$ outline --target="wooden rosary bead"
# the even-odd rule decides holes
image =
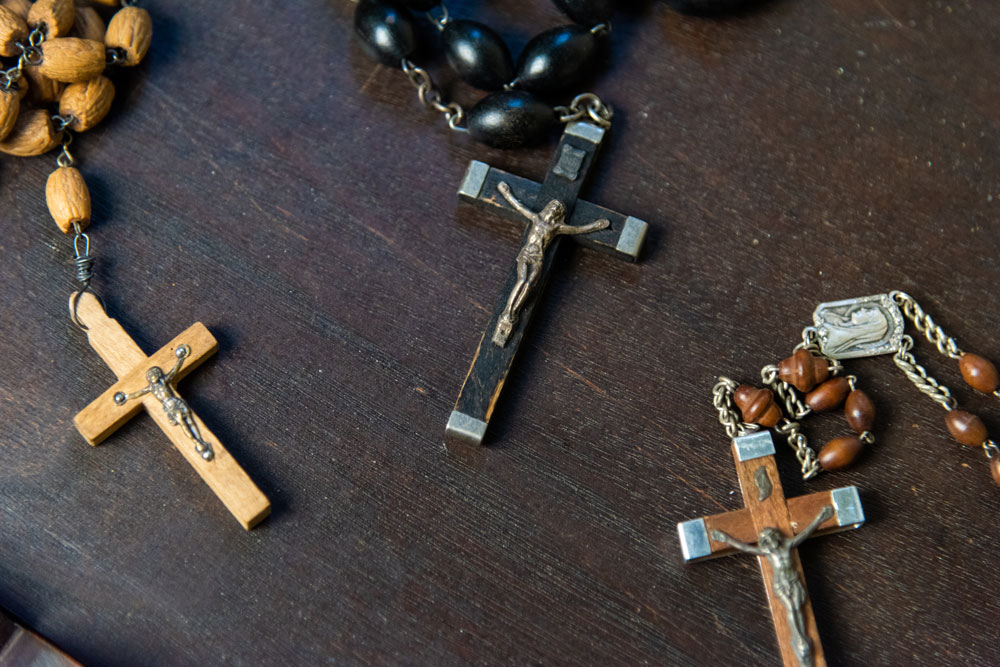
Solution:
[[[969,412],[957,409],[949,411],[946,420],[946,425],[953,438],[961,444],[970,447],[980,447],[989,437],[987,428],[979,417]]]
[[[104,44],[93,40],[71,37],[45,40],[42,46],[42,62],[36,67],[40,73],[56,81],[67,83],[85,82],[94,79],[104,71],[106,62],[106,49]]]
[[[32,5],[31,0],[0,0],[0,5],[9,9],[14,12],[17,16],[26,21]]]
[[[847,422],[852,429],[859,434],[869,431],[873,426],[876,414],[876,410],[874,404],[865,392],[858,390],[854,390],[847,396],[845,407],[845,414]]]
[[[31,85],[28,97],[33,103],[39,106],[45,106],[59,99],[66,84],[54,80],[44,75],[34,66],[29,66],[24,69],[25,77],[31,81]]]
[[[0,141],[9,135],[15,126],[19,115],[21,102],[25,95],[28,87],[26,82],[23,79],[18,82],[18,88],[6,89],[0,87]]]
[[[512,90],[490,94],[477,103],[468,113],[468,126],[471,136],[478,141],[492,147],[506,149],[515,148],[540,142],[547,136],[557,120],[554,110],[529,92]]]
[[[355,9],[354,20],[355,30],[366,53],[375,60],[387,66],[398,67],[403,59],[407,58],[415,51],[417,44],[416,31],[412,17],[404,7],[387,0],[360,0]]]
[[[104,21],[93,7],[85,6],[78,6],[76,10],[76,18],[74,24],[72,35],[86,39],[102,42],[104,42],[106,33],[106,27]]]
[[[80,132],[91,129],[103,120],[109,111],[115,94],[115,89],[111,81],[102,75],[88,82],[71,84],[65,88],[59,101],[59,114],[64,117],[72,116],[72,120],[69,125],[70,129]]]
[[[768,428],[774,427],[780,420],[782,416],[781,408],[774,400],[773,392],[768,389],[762,389],[747,385],[740,385],[733,394],[734,401],[739,408],[744,422],[755,423]]]
[[[843,436],[831,440],[822,447],[818,455],[818,460],[823,469],[829,471],[841,469],[848,466],[856,459],[863,449],[863,444],[859,436]]]
[[[81,173],[78,169],[71,167],[60,167],[49,176],[46,186],[46,199],[49,210],[58,227],[65,233],[71,233],[75,222],[82,229],[89,225],[91,214],[91,202],[89,190]]]
[[[960,370],[964,379],[972,388],[985,393],[994,393],[1000,386],[1000,376],[995,365],[987,359],[976,354],[964,353],[960,360]]]
[[[991,474],[995,483],[1000,486],[1000,456],[994,456],[990,461],[990,466]]]
[[[805,349],[799,349],[790,357],[783,360],[779,363],[779,376],[781,380],[793,386],[801,392],[806,393],[818,384],[826,380],[829,376],[829,370],[827,360],[821,357],[815,356]]]
[[[26,22],[12,10],[4,6],[0,6],[0,56],[7,57],[19,56],[20,51],[15,44],[19,42],[23,43],[27,42],[29,32]]]
[[[807,394],[805,398],[806,404],[815,412],[823,412],[831,410],[841,405],[851,391],[850,384],[846,378],[840,377],[835,377],[824,382]]]
[[[441,32],[441,38],[447,60],[452,69],[465,81],[475,87],[485,90],[499,90],[513,78],[514,67],[512,58],[504,41],[497,33],[487,26],[478,22],[463,20],[452,20],[445,25]]]
[[[548,95],[577,87],[593,72],[598,53],[600,38],[588,28],[580,25],[567,25],[546,31],[533,38],[524,48],[517,65],[517,87],[537,94]]]
[[[144,9],[132,6],[126,6],[119,10],[111,19],[108,24],[104,41],[107,47],[113,49],[119,49],[125,58],[117,63],[126,66],[137,66],[147,54],[151,43],[153,27],[151,18],[148,12]]]
[[[22,109],[18,119],[12,131],[0,144],[0,152],[21,157],[37,156],[46,153],[59,145],[61,138],[61,133],[56,132],[51,120],[50,112],[44,109]]]
[[[27,24],[32,27],[42,27],[47,40],[64,36],[69,33],[74,24],[75,16],[75,10],[73,0],[38,0],[32,4],[27,17]]]

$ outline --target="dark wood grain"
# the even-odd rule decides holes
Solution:
[[[121,74],[111,119],[75,143],[93,192],[99,288],[112,314],[148,350],[199,319],[220,339],[219,355],[186,381],[185,394],[275,505],[271,519],[245,535],[149,420],[134,420],[96,451],[75,435],[71,417],[114,378],[66,318],[70,250],[45,211],[43,190],[54,159],[0,159],[0,269],[4,298],[0,345],[0,605],[87,665],[231,664],[776,664],[773,632],[751,558],[683,566],[675,532],[676,521],[740,507],[736,477],[709,397],[718,373],[753,382],[761,365],[787,357],[816,303],[900,288],[913,294],[965,348],[998,361],[1000,141],[1000,17],[989,3],[897,0],[780,0],[726,20],[685,17],[658,3],[641,5],[616,19],[609,67],[591,86],[618,111],[586,198],[654,222],[642,263],[632,265],[582,251],[562,257],[541,308],[492,422],[490,447],[474,467],[444,453],[441,431],[520,234],[456,203],[455,188],[471,158],[526,176],[542,174],[555,143],[519,153],[482,149],[421,108],[403,74],[371,64],[351,40],[350,2],[148,2],[157,30],[145,65]],[[851,363],[878,407],[877,442],[853,468],[802,484],[791,452],[779,450],[778,464],[788,496],[854,484],[860,488],[869,524],[846,538],[810,541],[799,550],[829,663],[986,665],[1000,662],[991,621],[999,615],[1000,494],[981,454],[951,442],[940,409],[918,394],[886,357]],[[548,2],[451,3],[452,13],[490,23],[519,50],[538,29],[564,21]],[[1000,404],[964,389],[956,366],[920,341],[917,356],[994,429],[1000,428]],[[843,434],[843,419],[831,415],[806,424],[815,443]],[[432,64],[448,93],[469,104],[476,97]]]

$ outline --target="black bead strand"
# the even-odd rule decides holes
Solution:
[[[417,45],[416,32],[412,17],[405,8],[390,0],[360,0],[355,10],[354,21],[356,32],[366,53],[375,60],[387,66],[398,66],[415,51]]]
[[[443,26],[441,35],[447,61],[454,71],[465,81],[475,87],[485,90],[498,90],[511,81],[514,75],[513,60],[507,47],[502,38],[488,26],[477,22],[465,20],[450,20]]]
[[[540,100],[529,92],[513,90],[490,94],[468,111],[468,128],[472,137],[478,141],[492,147],[506,149],[516,148],[539,143],[544,140],[557,122],[554,109]]]
[[[578,86],[592,74],[599,53],[600,37],[590,29],[579,25],[568,25],[546,31],[533,38],[524,48],[517,65],[516,87],[540,94],[551,95]]]

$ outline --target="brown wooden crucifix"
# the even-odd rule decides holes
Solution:
[[[270,502],[176,391],[176,384],[218,350],[218,342],[203,324],[196,323],[148,358],[117,321],[108,316],[94,294],[82,293],[75,305],[76,318],[85,326],[89,342],[119,379],[99,397],[77,414],[74,420],[77,429],[89,444],[96,446],[144,408],[246,530],[251,529],[270,513]]]
[[[728,555],[740,551],[757,555],[762,573],[782,657],[784,667],[824,667],[826,663],[796,547],[811,536],[858,528],[866,521],[856,487],[848,487],[786,499],[780,483],[774,458],[775,450],[770,431],[762,431],[734,438],[732,447],[745,508],[680,523],[678,529],[683,555],[687,562]]]

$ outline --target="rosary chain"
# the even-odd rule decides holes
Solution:
[[[614,113],[612,108],[604,103],[596,94],[587,92],[576,96],[568,106],[556,106],[555,110],[561,123],[568,124],[585,118],[604,129],[610,128]]]
[[[960,359],[963,354],[955,339],[947,335],[940,326],[935,323],[931,316],[924,311],[914,298],[904,292],[896,290],[890,293],[890,298],[901,307],[905,316],[910,319],[917,331],[923,333],[927,339],[936,346],[940,353],[954,359]]]
[[[791,385],[778,378],[778,367],[772,364],[762,368],[761,375],[763,383],[769,387],[784,405],[787,414],[791,415],[796,420],[801,420],[813,412]]]
[[[894,362],[906,375],[919,391],[927,396],[950,412],[957,407],[957,400],[952,396],[949,388],[939,383],[936,379],[929,375],[925,368],[919,364],[914,356],[910,351],[914,344],[912,337],[904,334],[899,349],[893,357]]]
[[[37,65],[41,63],[42,57],[41,45],[46,36],[40,26],[30,32],[27,44],[16,41],[15,46],[21,51],[15,66],[0,72],[0,76],[4,79],[0,84],[6,91],[14,87],[23,75],[24,68],[30,65]]]
[[[785,418],[775,427],[776,431],[786,436],[789,445],[795,452],[796,457],[800,464],[803,479],[808,481],[820,473],[822,469],[815,452],[809,444],[807,436],[802,432],[800,422]]]
[[[733,396],[738,386],[736,382],[721,375],[713,389],[713,404],[717,411],[720,424],[725,428],[727,434],[731,439],[740,436],[759,430],[757,425],[744,422],[733,401]]]
[[[426,70],[418,66],[408,59],[403,59],[400,64],[403,71],[417,90],[418,97],[422,105],[443,113],[451,130],[463,132],[468,130],[460,125],[465,120],[466,112],[462,106],[454,102],[446,102],[441,93]]]

